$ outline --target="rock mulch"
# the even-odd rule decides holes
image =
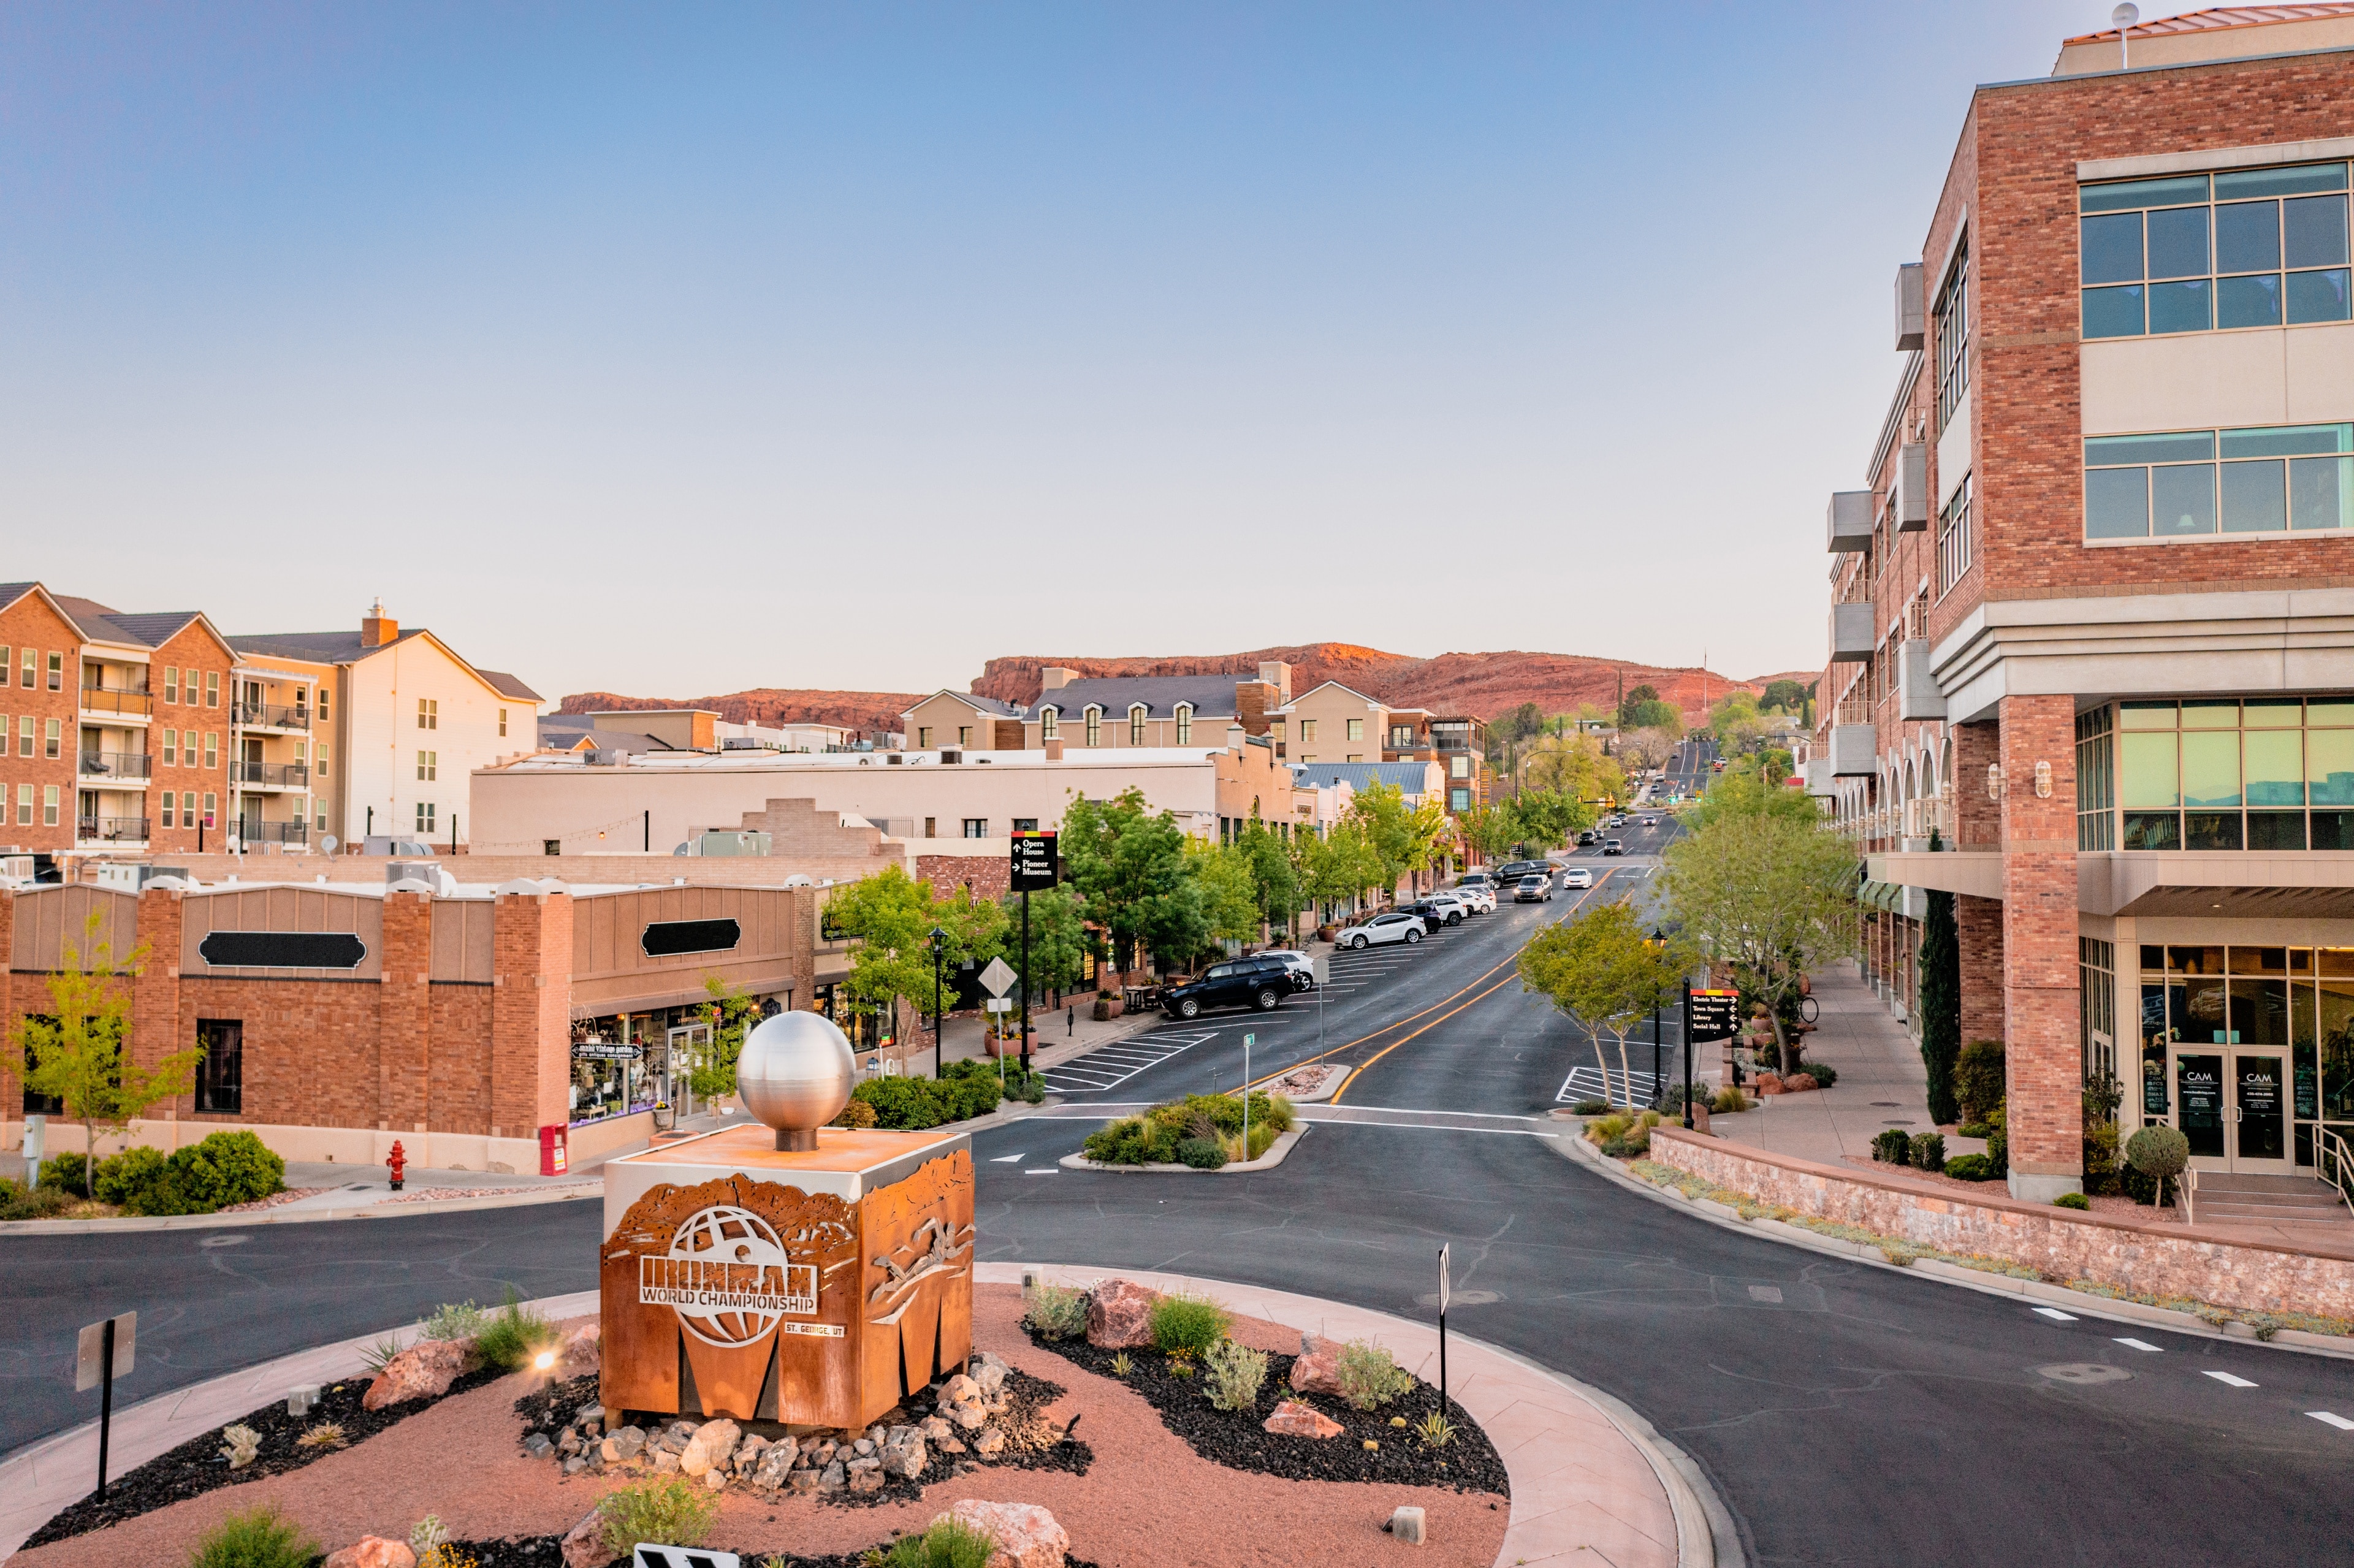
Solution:
[[[1292,1479],[1344,1482],[1385,1482],[1444,1488],[1453,1491],[1509,1496],[1509,1482],[1502,1461],[1482,1429],[1450,1399],[1447,1412],[1457,1436],[1442,1447],[1425,1447],[1411,1428],[1440,1407],[1437,1387],[1420,1381],[1392,1403],[1364,1412],[1335,1394],[1298,1391],[1289,1383],[1296,1356],[1268,1351],[1267,1376],[1251,1410],[1222,1412],[1209,1403],[1201,1367],[1181,1375],[1169,1359],[1149,1350],[1121,1351],[1077,1340],[1046,1340],[1033,1335],[1033,1343],[1101,1376],[1116,1379],[1150,1403],[1169,1430],[1207,1460],[1230,1467]],[[1266,1428],[1282,1405],[1299,1406],[1333,1426],[1329,1435],[1288,1412],[1276,1432]],[[1114,1370],[1115,1358],[1125,1352],[1131,1365],[1124,1375]]]
[[[363,1403],[372,1380],[365,1376],[323,1387],[318,1401],[303,1416],[289,1415],[285,1401],[255,1410],[109,1480],[106,1501],[87,1498],[52,1518],[27,1541],[27,1549],[103,1529],[218,1489],[252,1483],[305,1467],[373,1436],[431,1407],[436,1399],[413,1400],[369,1411]],[[224,1453],[226,1427],[242,1424],[260,1437],[256,1457],[242,1468],[231,1469]],[[494,1369],[481,1369],[455,1378],[441,1399],[461,1394],[503,1376]],[[298,1439],[328,1425],[341,1428],[343,1442],[305,1445]]]

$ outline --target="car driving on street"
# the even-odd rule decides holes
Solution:
[[[1543,874],[1533,874],[1522,877],[1517,885],[1515,895],[1516,902],[1534,902],[1550,901],[1553,895],[1553,885],[1550,876]]]
[[[1271,1012],[1287,997],[1306,987],[1309,978],[1298,974],[1281,959],[1266,953],[1215,964],[1193,981],[1168,989],[1163,994],[1163,1010],[1174,1018],[1192,1019],[1206,1010],[1218,1007],[1246,1006]]]
[[[1605,840],[1602,853],[1606,856],[1619,856],[1624,854],[1623,841],[1616,836]]]
[[[1363,949],[1370,946],[1390,943],[1414,944],[1423,940],[1426,928],[1423,916],[1405,911],[1390,911],[1343,928],[1335,935],[1335,946],[1339,948]]]
[[[1564,871],[1561,885],[1563,891],[1590,889],[1594,885],[1593,873],[1586,867],[1573,867]]]

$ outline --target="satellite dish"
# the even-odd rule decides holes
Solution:
[[[2131,3],[2118,4],[2112,11],[2112,24],[2120,27],[2129,27],[2138,20],[2138,6]]]
[[[334,854],[339,847],[339,840],[333,833],[321,836],[319,842],[322,853],[330,855]]]

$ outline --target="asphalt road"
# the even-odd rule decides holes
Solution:
[[[1175,1269],[1331,1297],[1426,1319],[1438,1245],[1454,1244],[1458,1330],[1502,1344],[1623,1398],[1695,1458],[1730,1507],[1755,1562],[1776,1563],[2303,1563],[2345,1557],[2341,1479],[2354,1462],[2354,1438],[2306,1413],[2354,1417],[2354,1364],[2079,1318],[2059,1322],[2017,1301],[1808,1253],[1710,1224],[1608,1183],[1557,1152],[1547,1111],[1589,1044],[1583,1032],[1511,979],[1511,957],[1540,922],[1572,913],[1574,895],[1485,916],[1416,947],[1341,958],[1320,1029],[1313,1002],[1161,1025],[1127,1043],[1126,1065],[1047,1116],[986,1129],[975,1138],[982,1255]],[[142,1308],[141,1368],[122,1393],[135,1399],[273,1354],[405,1322],[440,1300],[589,1287],[597,1206],[576,1202],[466,1214],[255,1228],[237,1245],[205,1247],[217,1231],[10,1239],[0,1253],[0,1450],[90,1414],[69,1383],[72,1328],[106,1311]],[[1242,1034],[1254,1034],[1253,1076],[1322,1052],[1359,1070],[1283,1167],[1250,1177],[1103,1175],[1061,1170],[1055,1162],[1121,1107],[1239,1081]],[[1652,861],[1581,859],[1608,875],[1588,899],[1641,891]],[[1629,849],[1657,850],[1667,827]]]

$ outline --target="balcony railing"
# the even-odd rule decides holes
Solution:
[[[248,845],[270,842],[301,844],[308,842],[308,823],[300,821],[270,821],[242,820],[238,823],[238,832],[243,842]]]
[[[307,788],[308,769],[306,763],[270,764],[233,759],[229,764],[231,781],[266,788]]]
[[[77,820],[77,840],[85,842],[144,842],[150,835],[148,819],[142,817],[83,817]]]
[[[86,777],[102,777],[131,780],[145,780],[152,777],[153,757],[145,753],[83,752],[80,754],[79,772]]]
[[[308,730],[311,712],[307,706],[277,705],[246,701],[232,703],[232,721],[243,726]]]
[[[1850,696],[1840,699],[1835,705],[1833,720],[1834,725],[1871,725],[1874,723],[1873,705],[1868,697]]]
[[[84,685],[80,690],[80,710],[84,712],[149,715],[153,713],[153,696],[146,688],[121,689]]]

